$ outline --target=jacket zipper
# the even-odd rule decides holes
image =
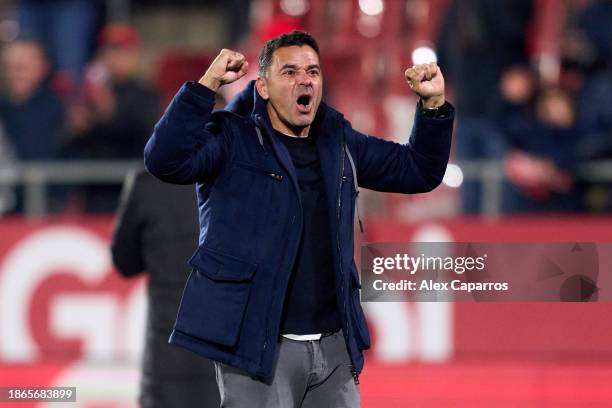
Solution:
[[[256,131],[259,141],[265,155],[267,156],[267,152],[264,146],[263,138],[259,127],[263,125],[260,120],[260,116],[258,115],[254,118],[255,122],[255,127]],[[260,362],[260,367],[264,358],[267,347],[268,339],[268,317],[266,317],[265,321],[264,342],[261,355]],[[275,177],[271,175],[272,179]]]
[[[265,322],[265,326],[264,343],[262,348],[262,352],[260,362],[264,359],[268,343],[269,335],[269,314],[268,312]],[[282,181],[283,177],[281,175],[273,173],[268,174],[268,175],[278,181]],[[292,267],[295,260],[297,254],[297,250],[294,250],[292,260],[290,264]],[[256,118],[256,126],[259,125],[263,126],[261,123],[261,119],[258,114]],[[300,222],[300,231],[298,236],[301,237],[302,226]],[[285,284],[285,289],[283,293],[283,298],[284,298],[287,287]],[[263,140],[260,138],[260,142],[263,148]],[[258,131],[258,137],[261,137],[260,131]],[[264,148],[264,152],[267,156],[267,153]],[[294,221],[297,216],[293,216]]]
[[[340,276],[344,277],[342,265],[342,257],[340,237],[341,223],[341,203],[342,187],[345,180],[344,173],[344,141],[343,139],[340,151],[340,179],[337,203],[337,215],[338,221],[337,244],[339,259]],[[344,314],[347,318],[347,322],[346,326],[347,330],[346,337],[350,343],[350,316],[348,315],[346,301],[349,294],[348,291],[344,293],[343,300],[343,304]],[[359,383],[359,377],[349,352],[349,357],[351,361],[350,370],[355,383],[357,386]]]

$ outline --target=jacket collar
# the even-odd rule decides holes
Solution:
[[[310,131],[317,134],[317,145],[321,168],[326,188],[330,209],[335,208],[335,201],[338,190],[341,164],[339,162],[344,142],[343,115],[325,103],[321,101]],[[250,115],[255,124],[268,139],[276,156],[289,175],[296,190],[299,191],[299,187],[296,172],[290,156],[283,143],[279,141],[273,129],[266,107],[266,103],[257,92],[254,79],[229,103],[225,109],[241,116],[246,117]],[[334,214],[332,210],[330,216]]]
[[[250,115],[251,117],[259,127],[264,127],[265,130],[270,132],[274,131],[266,108],[266,103],[257,92],[255,85],[256,80],[251,80],[244,89],[233,98],[224,109],[240,116],[246,117]],[[311,131],[319,131],[324,122],[326,126],[330,122],[334,122],[341,119],[343,115],[325,103],[321,102],[312,125],[311,126]]]

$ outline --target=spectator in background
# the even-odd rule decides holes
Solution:
[[[103,4],[103,0],[19,0],[17,4],[17,16],[20,37],[29,38],[35,38],[42,43],[49,52],[52,64],[57,72],[62,83],[60,85],[67,90],[79,84],[93,44],[95,29],[99,22]]]
[[[610,66],[610,62],[612,58],[612,31],[610,28],[612,25],[612,1],[608,0],[595,0],[590,4],[579,14],[576,34],[578,39],[575,53],[584,58],[578,58],[585,72],[589,74],[594,74],[605,70]],[[588,49],[588,53],[583,52]]]
[[[246,41],[250,31],[250,24],[251,0],[226,0],[222,2],[226,33],[226,40],[228,47],[233,48]]]
[[[104,28],[100,34],[100,47],[98,59],[90,65],[86,74],[83,91],[83,98],[70,108],[70,127],[71,139],[67,148],[67,156],[88,159],[142,159],[145,144],[159,115],[159,97],[153,87],[142,81],[139,71],[140,57],[140,42],[138,33],[131,26],[123,24],[113,24]],[[91,212],[115,212],[120,188],[113,186],[94,186],[85,189],[85,210]]]
[[[168,344],[168,338],[173,326],[184,285],[190,270],[185,261],[195,249],[198,239],[198,216],[195,192],[193,186],[179,186],[160,182],[142,170],[128,177],[124,188],[111,248],[113,263],[121,274],[127,278],[148,271],[148,312],[140,396],[140,406],[144,408],[165,407],[198,408],[219,407],[220,400],[212,361],[197,357],[185,350]]]
[[[515,115],[524,115],[532,109],[537,88],[537,79],[529,67],[525,65],[514,65],[504,70],[501,76],[499,87],[500,89],[500,101],[494,115],[497,125],[500,130],[513,126],[513,120]]]
[[[609,101],[612,97],[612,63],[608,69],[596,75],[587,77],[579,99],[579,110],[578,119],[582,140],[577,146],[577,153],[583,161],[612,159],[612,105]],[[612,182],[593,182],[587,185],[586,209],[593,212],[612,211]]]
[[[527,28],[533,13],[533,0],[453,0],[443,23],[438,43],[439,64],[448,74],[448,81],[454,92],[458,114],[456,155],[458,159],[501,159],[504,155],[504,142],[493,126],[492,118],[499,104],[500,97],[498,92],[491,92],[498,89],[501,74],[505,68],[527,60],[526,37]],[[480,186],[478,182],[467,181],[463,184],[462,197],[462,206],[465,213],[478,213],[480,209]]]
[[[11,184],[5,182],[5,177],[9,178],[14,171],[15,159],[13,149],[6,137],[4,129],[0,121],[0,216],[11,211],[14,207],[16,203],[15,200],[15,195],[11,187]]]
[[[581,74],[582,84],[578,101],[578,122],[582,140],[576,147],[577,153],[583,161],[612,159],[612,107],[610,100],[612,93],[612,32],[609,28],[612,24],[612,0],[595,0],[587,5],[578,15],[575,26],[564,42],[564,56],[568,65],[578,68]],[[592,212],[610,211],[612,207],[612,183],[596,181],[585,183],[586,197],[586,209]]]
[[[515,112],[503,122],[506,124],[504,131],[507,138],[510,151],[505,162],[506,175],[515,188],[507,191],[503,199],[505,212],[560,211],[578,211],[582,209],[582,197],[581,190],[574,182],[572,173],[581,160],[576,153],[576,147],[580,142],[576,118],[576,112],[572,96],[564,90],[553,87],[542,89],[537,96],[533,111],[525,110]]]
[[[580,108],[579,111],[579,121],[581,133],[584,134],[584,142],[578,147],[581,157],[587,160],[612,158],[612,104],[609,102],[612,97],[612,64],[610,69],[586,80],[579,99]]]
[[[138,159],[142,157],[144,146],[160,113],[159,98],[152,86],[142,81],[139,71],[140,57],[139,36],[135,29],[126,24],[115,24],[105,27],[100,34],[100,45],[99,58],[89,66],[85,79],[83,100],[72,108],[70,120],[73,135],[72,148],[80,157],[102,159],[129,158]]]
[[[21,161],[40,160],[48,160],[56,158],[63,135],[64,129],[64,111],[59,98],[49,85],[50,67],[43,48],[38,42],[31,40],[18,40],[6,46],[2,54],[2,93],[0,97],[0,121],[4,123],[8,139],[14,147],[17,158]]]

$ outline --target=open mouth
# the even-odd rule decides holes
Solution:
[[[311,104],[312,99],[311,95],[309,95],[303,94],[305,95],[300,95],[297,100],[297,104],[298,110],[302,113],[308,113],[312,107]]]

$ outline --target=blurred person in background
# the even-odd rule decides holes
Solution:
[[[453,0],[445,17],[438,40],[439,65],[446,71],[449,84],[455,97],[458,114],[456,155],[458,160],[501,159],[505,153],[505,144],[500,134],[496,132],[492,120],[500,102],[499,85],[501,75],[505,68],[527,61],[526,33],[533,14],[533,0]],[[465,213],[479,213],[481,209],[481,199],[480,184],[475,181],[465,181],[462,188],[462,208]]]
[[[227,44],[232,48],[238,47],[242,44],[246,42],[251,31],[250,26],[250,22],[251,6],[252,0],[226,0],[222,2],[225,23]]]
[[[570,23],[566,34],[562,42],[562,51],[565,62],[573,66],[577,66],[585,77],[596,75],[608,69],[612,60],[612,31],[608,28],[612,26],[612,0],[592,0],[582,9],[575,12],[576,14]]]
[[[516,137],[521,137],[523,133],[529,130],[533,121],[533,113],[537,88],[537,79],[535,74],[527,65],[517,64],[508,68],[502,73],[499,85],[500,93],[500,101],[493,113],[493,128],[490,132],[490,137],[499,143],[499,150],[503,158],[507,156],[512,144],[511,140]],[[517,195],[516,186],[506,178],[502,183],[503,196],[513,198]],[[514,208],[513,200],[507,198],[502,201],[502,211],[511,212]]]
[[[0,96],[0,119],[4,124],[9,141],[14,147],[17,158],[21,161],[48,160],[56,158],[63,138],[65,128],[64,111],[61,101],[49,85],[50,66],[45,53],[40,43],[32,40],[18,40],[7,45],[2,51],[1,71],[2,79],[2,92]]]
[[[196,358],[187,351],[168,344],[168,337],[172,329],[184,285],[190,270],[186,261],[195,248],[198,235],[198,216],[195,192],[192,186],[178,186],[160,182],[142,170],[128,176],[123,191],[112,241],[111,253],[115,267],[125,277],[137,276],[146,271],[148,278],[148,306],[146,332],[139,400],[141,408],[208,408],[219,407],[219,397],[213,363],[205,358]]]
[[[0,122],[0,216],[13,210],[16,204],[16,199],[11,184],[2,182],[4,177],[10,177],[14,172],[15,158],[13,148],[7,138],[1,120]]]
[[[593,76],[586,78],[579,99],[579,106],[578,119],[582,140],[576,147],[577,153],[583,161],[600,160],[612,160],[612,105],[610,101],[612,97],[612,64],[609,64],[607,69]],[[612,182],[590,182],[587,186],[586,208],[593,212],[612,211]]]
[[[94,45],[94,36],[96,28],[102,19],[104,0],[18,0],[17,5],[17,18],[20,38],[34,38],[41,42],[49,52],[51,63],[56,73],[55,83],[64,91],[68,92],[75,89],[80,83],[83,72]]]
[[[502,130],[507,138],[509,151],[505,161],[506,177],[515,186],[504,195],[504,211],[509,212],[554,211],[581,211],[583,207],[581,188],[575,184],[572,174],[580,163],[580,158],[577,154],[576,148],[581,142],[577,123],[575,101],[570,93],[557,87],[546,87],[538,91],[532,110],[523,110],[515,113],[504,120],[505,125]]]
[[[73,158],[110,160],[117,159],[141,159],[144,146],[160,113],[160,99],[155,89],[140,77],[140,39],[136,30],[127,24],[112,24],[103,29],[99,36],[100,42],[99,57],[88,67],[83,86],[83,95],[81,100],[76,102],[70,107],[69,118],[71,135],[66,155]],[[85,210],[91,212],[115,212],[120,188],[113,186],[94,186],[85,188]]]
[[[526,65],[513,65],[504,70],[501,76],[499,85],[500,91],[500,100],[498,105],[494,112],[496,127],[500,130],[512,127],[516,120],[525,117],[533,109],[538,86],[538,82],[534,72]]]
[[[454,108],[445,100],[444,79],[437,64],[415,65],[404,72],[407,84],[419,98],[412,135],[406,144],[395,143],[356,132],[342,114],[321,102],[323,83],[318,44],[307,32],[294,31],[269,40],[260,53],[258,77],[223,111],[211,113],[218,88],[242,78],[248,72],[248,63],[242,54],[224,48],[198,82],[188,82],[180,89],[155,128],[144,152],[147,169],[162,181],[179,184],[197,184],[200,215],[200,245],[189,263],[194,267],[187,282],[170,342],[214,360],[223,407],[360,407],[358,379],[364,363],[363,351],[370,347],[368,328],[359,299],[359,281],[353,255],[353,219],[358,185],[380,191],[410,193],[429,192],[441,183],[450,153]]]
[[[138,33],[133,27],[123,24],[113,24],[104,28],[99,35],[100,45],[98,58],[88,67],[85,78],[82,101],[74,105],[71,110],[72,148],[80,157],[98,159],[141,158],[145,143],[160,112],[159,97],[153,86],[143,80],[140,73],[140,41]]]
[[[608,28],[612,26],[612,0],[594,0],[579,11],[563,43],[564,59],[568,68],[577,68],[581,81],[580,92],[578,98],[578,123],[582,141],[575,147],[583,162],[612,159],[612,105],[610,101],[612,93],[612,31]],[[594,181],[584,180],[586,194],[585,204],[587,210],[592,212],[612,211],[612,182]]]
[[[5,47],[2,51],[0,74],[2,78],[2,90],[0,96],[0,121],[4,124],[7,138],[18,162],[47,161],[59,158],[61,148],[65,135],[65,110],[59,97],[50,84],[51,68],[44,49],[40,43],[34,40],[16,40]],[[61,188],[53,186],[48,189],[51,210],[55,211],[61,207],[63,200],[63,193]],[[13,212],[21,212],[25,206],[23,188],[19,186],[15,190],[15,201]]]

